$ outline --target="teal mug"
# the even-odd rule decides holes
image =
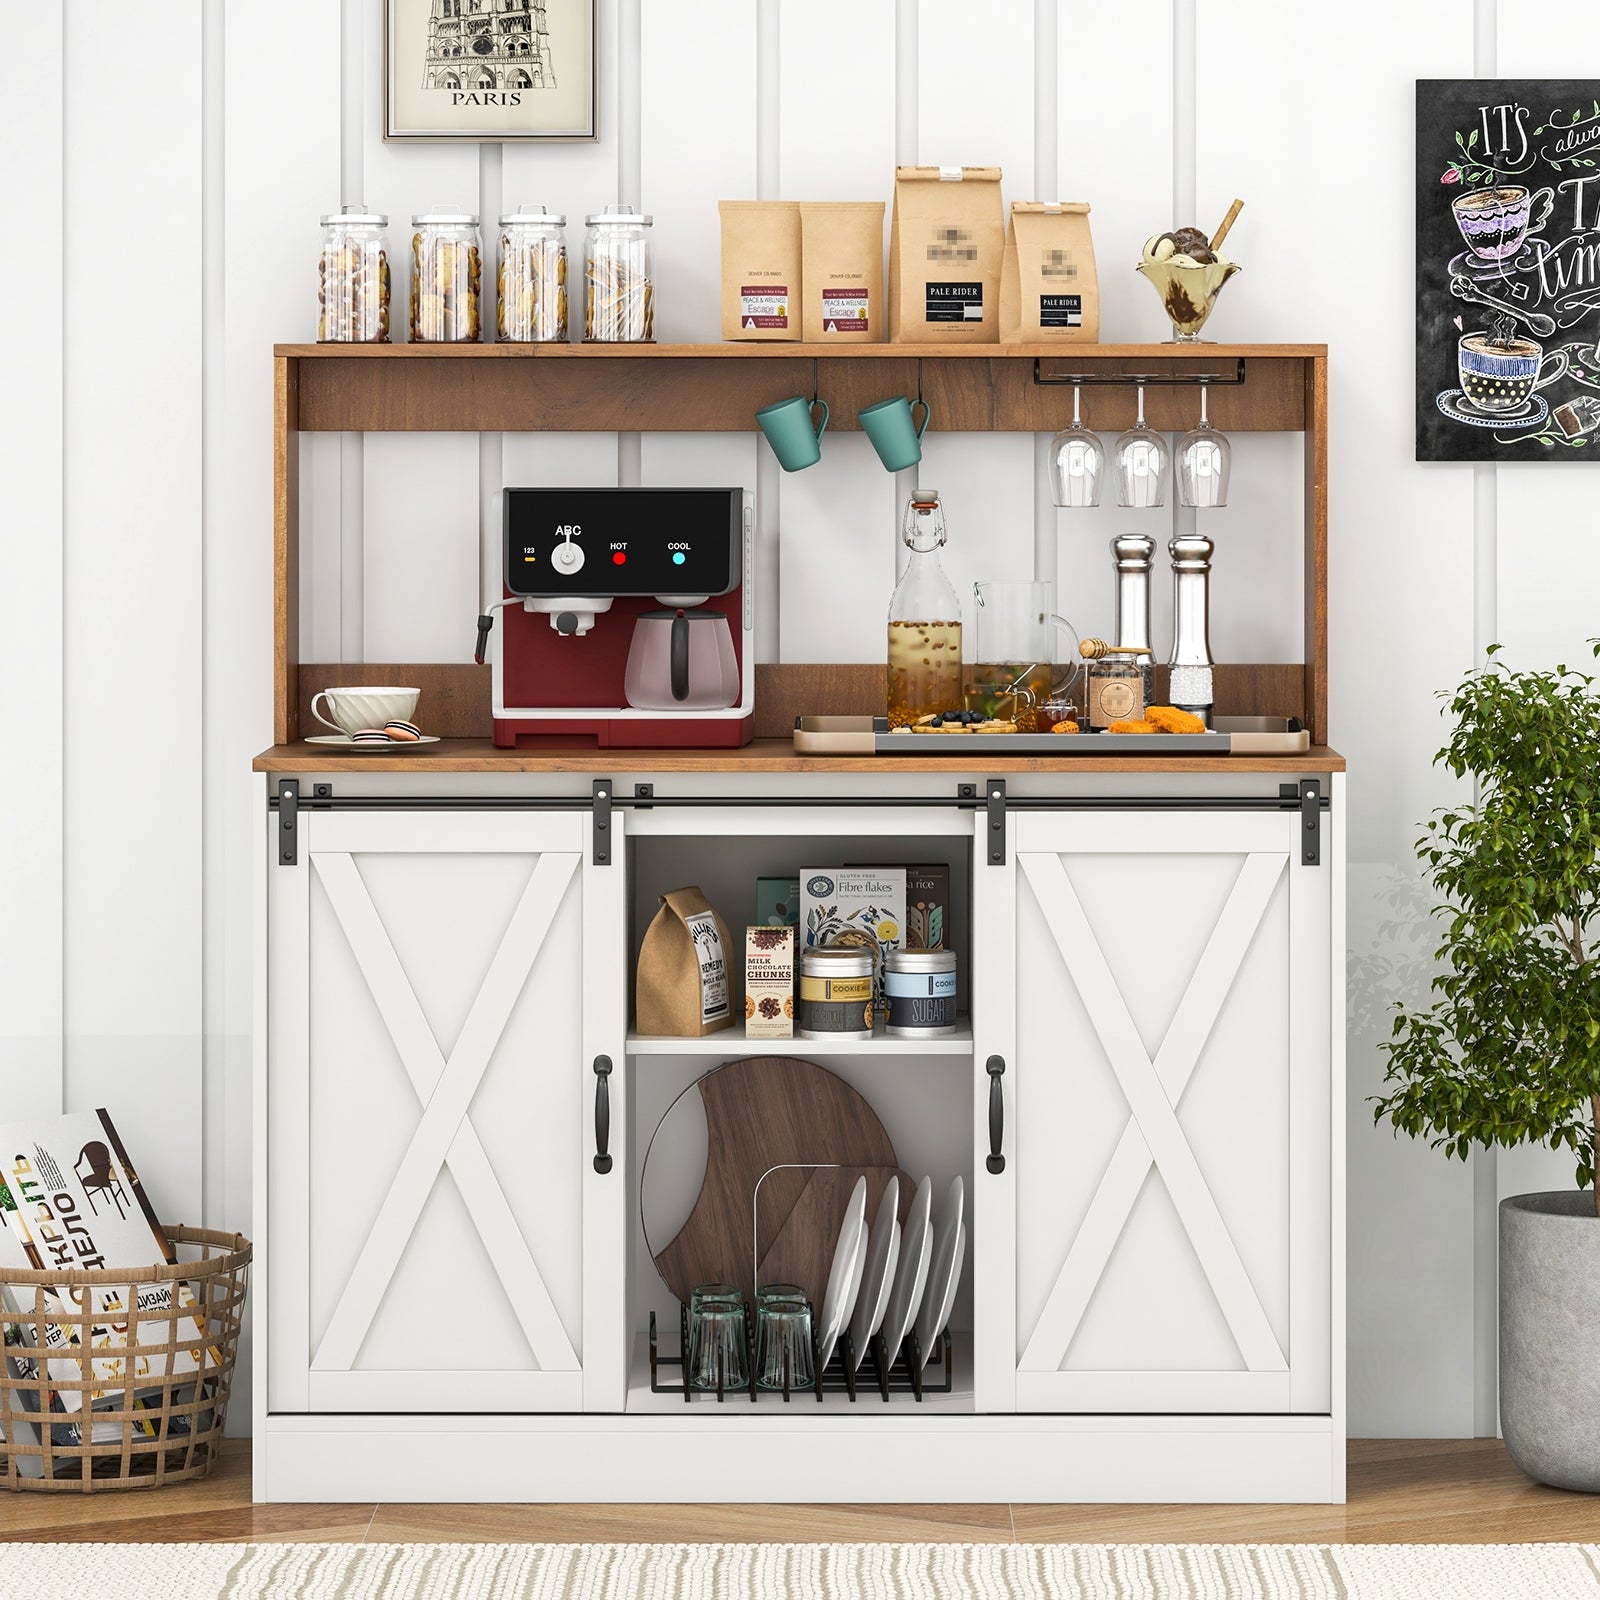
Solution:
[[[891,471],[901,471],[916,465],[922,458],[921,441],[932,413],[927,402],[920,397],[913,403],[901,395],[864,408],[857,417],[884,466]],[[917,404],[924,410],[920,425],[914,425],[913,412]]]
[[[757,410],[755,418],[785,471],[797,471],[814,464],[820,459],[820,441],[828,423],[829,409],[824,401],[809,402],[800,394]],[[812,403],[821,409],[821,419],[813,428]]]

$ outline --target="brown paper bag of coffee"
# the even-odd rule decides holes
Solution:
[[[643,1035],[700,1037],[729,1027],[735,1018],[734,951],[727,926],[698,888],[691,886],[660,896],[660,909],[646,931],[638,960],[636,990],[637,1029]]]
[[[799,340],[801,336],[801,238],[800,207],[793,201],[723,201],[718,203],[721,222],[721,295],[723,340]]]
[[[1000,340],[1005,343],[1044,340],[1098,343],[1099,317],[1097,279],[1087,203],[1049,202],[1013,202],[1005,244],[1000,297]]]
[[[890,256],[890,340],[917,343],[994,343],[999,337],[999,285],[1004,247],[1005,220],[1001,202],[1001,169],[997,167],[916,167],[897,168]]]
[[[887,308],[883,296],[883,236],[884,202],[801,202],[803,312],[802,333],[807,342],[881,342],[887,338]]]

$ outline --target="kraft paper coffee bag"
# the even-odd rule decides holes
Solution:
[[[883,236],[884,202],[801,202],[803,307],[802,332],[807,342],[881,342],[887,338],[888,320],[883,291]]]
[[[697,887],[690,886],[659,897],[661,907],[646,931],[638,960],[636,990],[637,1029],[643,1035],[700,1037],[727,1028],[734,1020],[733,964],[734,948],[726,925]]]
[[[1007,343],[1057,339],[1067,342],[1098,342],[1099,320],[1097,277],[1086,203],[1052,202],[1013,202],[1005,244],[1000,297],[1000,340]]]
[[[779,201],[720,201],[721,249],[722,339],[727,340],[799,340],[801,336],[801,223],[798,203]]]
[[[890,339],[914,343],[994,343],[999,339],[999,291],[1006,224],[1001,202],[1000,167],[901,167],[897,169],[891,237],[890,274]]]

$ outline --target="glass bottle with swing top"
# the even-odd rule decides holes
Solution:
[[[962,705],[961,606],[955,590],[943,571],[937,552],[948,540],[944,515],[937,491],[918,490],[906,505],[901,538],[910,553],[904,573],[893,592],[888,614],[888,721],[891,729],[910,725],[931,714],[959,710]]]

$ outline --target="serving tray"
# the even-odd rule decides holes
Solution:
[[[970,761],[980,749],[998,754],[1045,755],[1069,759],[1074,757],[1204,755],[1276,755],[1308,751],[1311,737],[1298,718],[1266,717],[1214,717],[1212,729],[1200,734],[1018,733],[914,733],[904,729],[890,731],[886,718],[857,715],[817,715],[797,717],[793,742],[796,753],[822,755],[875,755],[891,754],[948,756]]]

